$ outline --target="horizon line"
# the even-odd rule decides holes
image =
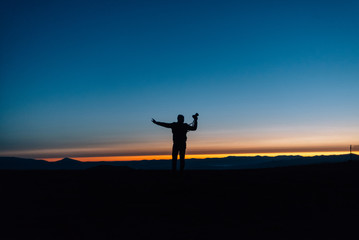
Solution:
[[[349,151],[319,151],[317,152],[290,152],[284,153],[286,152],[272,153],[243,153],[231,154],[233,153],[227,154],[190,154],[186,155],[186,160],[195,159],[217,158],[234,157],[251,157],[260,156],[264,157],[265,156],[269,157],[284,156],[299,156],[306,157],[321,156],[340,155],[349,154]],[[34,158],[40,160],[45,160],[51,162],[59,161],[64,158],[69,158],[77,160],[83,162],[96,162],[101,161],[105,162],[116,161],[132,161],[155,160],[172,160],[172,155],[165,154],[167,155],[149,155],[127,156],[105,156],[83,157],[69,156],[50,158]]]

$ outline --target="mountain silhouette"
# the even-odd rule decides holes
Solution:
[[[269,157],[265,156],[245,157],[239,157],[231,156],[223,158],[191,159],[187,159],[187,169],[192,170],[218,170],[241,169],[246,169],[269,168],[316,164],[327,163],[346,162],[351,159],[354,161],[359,161],[359,156],[355,154],[343,154],[345,155],[315,156],[311,157],[295,156],[283,156]],[[171,165],[170,160],[153,160],[131,161],[109,161],[87,162],[83,162],[67,157],[55,162],[50,162],[43,160],[28,159],[12,157],[0,157],[0,169],[12,169],[25,170],[42,169],[57,170],[86,169],[96,167],[103,165],[110,166],[125,166],[133,169],[156,170],[165,170],[170,169]]]
[[[22,158],[12,157],[0,157],[0,169],[45,169],[49,169],[50,165],[50,163],[44,160],[39,160]]]
[[[80,161],[66,157],[62,159],[58,161],[56,162],[58,163],[80,163]]]
[[[83,166],[83,162],[81,162],[77,160],[66,157],[58,161],[50,163],[52,164],[50,165],[56,169],[64,169],[62,170],[71,169],[83,169],[87,167]]]

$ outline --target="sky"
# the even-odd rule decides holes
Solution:
[[[299,0],[203,1],[126,1],[92,0],[30,1],[5,0],[0,2],[0,156],[12,156],[51,159],[66,157],[115,159],[143,159],[149,156],[167,158],[171,150],[171,131],[152,124],[151,118],[164,122],[175,122],[178,114],[183,114],[189,124],[194,113],[199,112],[199,126],[196,132],[188,132],[187,154],[197,156],[240,154],[244,155],[334,152],[348,151],[350,143],[359,147],[359,1],[340,0],[334,1]]]

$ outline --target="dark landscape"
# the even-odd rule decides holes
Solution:
[[[264,168],[305,165],[311,164],[328,163],[345,162],[351,159],[358,159],[359,156],[355,154],[344,154],[342,155],[325,155],[308,157],[298,156],[287,156],[285,155],[272,157],[264,156],[245,157],[231,156],[223,158],[190,159],[186,159],[186,170],[226,170],[241,169]],[[153,160],[131,161],[108,161],[82,162],[75,159],[67,158],[67,157],[55,162],[50,162],[43,160],[30,159],[11,157],[0,157],[0,169],[5,169],[9,170],[13,169],[20,170],[65,170],[86,169],[104,165],[123,167],[141,170],[169,170],[171,166],[170,160]]]
[[[359,162],[356,154],[351,161],[271,168],[232,170],[191,170],[182,175],[172,175],[168,170],[137,170],[126,167],[103,165],[77,170],[0,170],[1,192],[1,239],[358,239],[357,229],[359,214]]]

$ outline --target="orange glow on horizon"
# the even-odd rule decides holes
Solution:
[[[311,157],[309,156],[324,155],[335,155],[348,154],[348,151],[334,151],[332,152],[329,151],[325,152],[292,152],[284,153],[286,152],[276,153],[249,153],[227,154],[190,154],[186,155],[186,159],[191,159],[220,158],[224,158],[230,156],[239,156],[243,157],[248,156],[248,157],[257,156],[267,156],[271,157],[283,155],[295,155],[306,156]],[[170,155],[145,155],[141,156],[118,156],[84,157],[72,157],[72,158],[83,162],[106,161],[130,161],[153,160],[168,160],[173,157]],[[60,158],[41,158],[51,162],[61,160]]]

